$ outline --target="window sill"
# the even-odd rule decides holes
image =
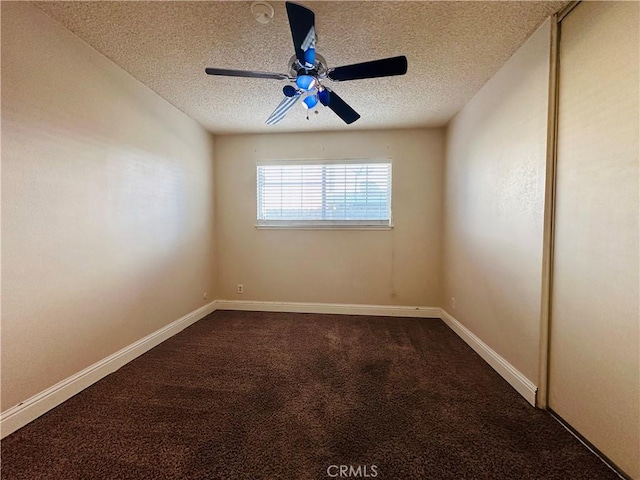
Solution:
[[[259,230],[356,230],[363,231],[376,230],[380,231],[391,230],[395,227],[392,225],[317,225],[255,225],[255,228]]]

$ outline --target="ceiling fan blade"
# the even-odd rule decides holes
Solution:
[[[326,89],[329,93],[329,101],[327,106],[343,120],[346,124],[350,124],[354,122],[360,118],[360,115],[341,98],[334,92],[328,89]]]
[[[315,53],[315,16],[313,12],[307,8],[291,2],[286,2],[286,8],[294,45],[296,57],[300,64],[304,66],[306,61],[310,60],[310,58],[305,58],[305,53],[312,48]]]
[[[296,103],[300,97],[300,93],[291,97],[285,97],[271,114],[268,118],[265,123],[271,125],[279,123],[286,115]]]
[[[287,80],[290,78],[285,74],[274,73],[268,72],[249,71],[239,70],[226,69],[214,68],[206,68],[205,72],[210,75],[229,76],[236,77],[259,78],[282,80]]]
[[[341,81],[382,77],[400,75],[404,75],[407,71],[407,60],[405,56],[398,56],[384,59],[338,67],[331,69],[328,73],[328,77],[332,80]]]

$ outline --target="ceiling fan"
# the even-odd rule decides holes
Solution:
[[[342,81],[401,75],[407,73],[407,60],[405,56],[400,56],[332,68],[328,68],[325,59],[315,51],[316,40],[315,25],[315,15],[310,9],[292,2],[286,2],[286,8],[296,54],[288,62],[289,70],[287,74],[214,68],[205,68],[206,73],[210,75],[286,80],[292,83],[283,87],[284,98],[268,118],[266,124],[278,124],[301,98],[306,109],[315,108],[318,103],[328,107],[348,125],[359,119],[360,115],[332,90],[321,83],[325,80]]]

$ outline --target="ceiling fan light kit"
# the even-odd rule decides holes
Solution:
[[[267,124],[278,124],[300,99],[307,112],[320,104],[329,108],[348,125],[360,119],[360,115],[331,89],[321,83],[326,80],[344,81],[402,75],[407,72],[407,60],[405,56],[399,56],[332,68],[328,68],[324,57],[316,53],[315,14],[309,9],[296,3],[285,2],[295,53],[288,63],[289,72],[285,74],[215,68],[206,68],[205,72],[210,75],[286,80],[292,83],[283,87],[284,97],[266,121]],[[266,2],[257,1],[252,4],[251,10],[258,23],[268,23],[273,16],[273,8]]]

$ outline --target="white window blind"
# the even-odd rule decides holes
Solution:
[[[354,226],[389,227],[391,223],[391,163],[369,162],[361,161],[346,163],[328,163],[316,164],[308,162],[290,162],[278,164],[258,164],[257,169],[257,226],[329,227]]]

